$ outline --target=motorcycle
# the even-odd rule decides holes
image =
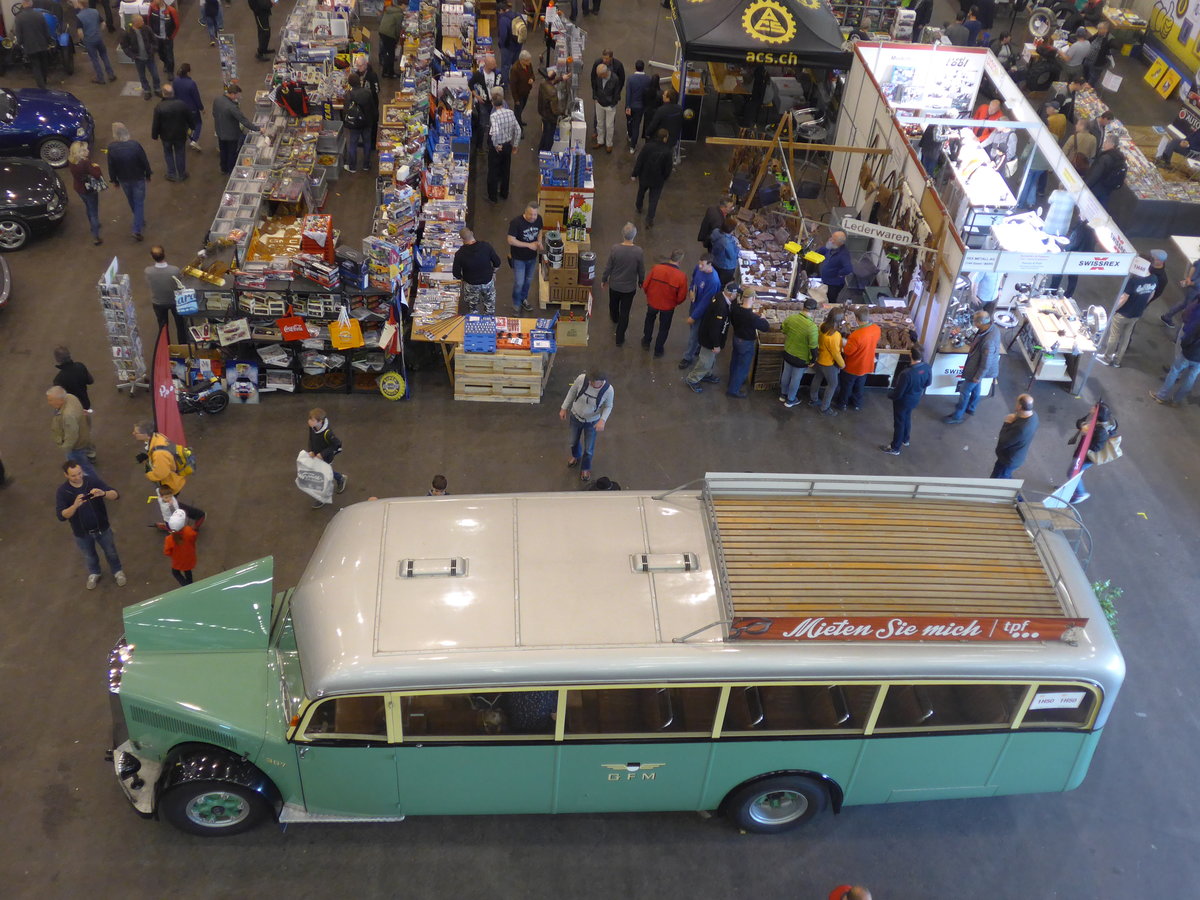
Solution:
[[[177,400],[181,414],[199,413],[218,414],[226,409],[230,401],[229,395],[221,385],[219,377],[211,377],[207,383],[193,388],[186,387],[177,378],[175,382]]]

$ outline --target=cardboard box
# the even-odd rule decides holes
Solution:
[[[557,286],[550,284],[549,288],[548,303],[587,305],[591,298],[591,286]]]
[[[574,320],[560,318],[556,328],[556,342],[559,347],[568,346],[579,347],[586,346],[588,342],[588,322],[584,320]]]
[[[561,268],[549,268],[547,275],[547,282],[551,288],[562,287],[574,287],[578,286],[578,277],[577,262],[570,267],[564,266]]]

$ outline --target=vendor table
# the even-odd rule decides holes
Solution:
[[[961,229],[971,210],[983,207],[1010,209],[1016,206],[1016,199],[1001,174],[994,169],[986,153],[973,134],[963,128],[961,145],[957,160],[944,167],[951,175],[942,196],[956,229]]]
[[[540,353],[527,350],[498,350],[493,353],[471,353],[459,352],[464,340],[465,316],[456,316],[428,327],[413,329],[411,340],[429,342],[438,345],[456,399],[538,403],[553,364],[554,353]],[[527,334],[536,327],[537,318],[521,318],[520,330]]]
[[[1043,297],[1017,306],[1022,322],[1008,346],[1010,350],[1015,344],[1031,370],[1031,381],[1075,382],[1081,371],[1080,362],[1097,349],[1090,335],[1084,327],[1078,308],[1072,299],[1063,297]]]

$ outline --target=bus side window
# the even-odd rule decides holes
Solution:
[[[1022,727],[1080,727],[1091,721],[1093,708],[1096,701],[1095,693],[1081,685],[1075,684],[1046,684],[1039,686],[1022,722]]]
[[[339,737],[386,737],[387,730],[384,700],[382,696],[332,698],[324,701],[311,717],[305,731],[305,738]]]
[[[495,694],[461,693],[438,695],[417,695],[401,697],[402,727],[405,738],[423,738],[429,740],[492,736],[501,739],[505,736],[517,735],[553,737],[558,693],[553,690],[505,692]]]
[[[889,728],[986,726],[1004,726],[1010,724],[1026,687],[1018,684],[930,684],[926,685],[900,685],[890,686],[876,727]]]
[[[758,731],[804,731],[859,730],[863,729],[877,689],[872,685],[760,685],[731,688],[723,731],[733,732]]]
[[[648,687],[644,688],[618,688],[568,691],[566,733],[567,738],[584,735],[663,735],[667,736],[704,735],[711,733],[716,706],[720,695],[720,688],[661,688]]]
[[[895,728],[916,727],[927,723],[934,717],[934,709],[924,688],[917,685],[890,685],[887,689],[876,728]]]

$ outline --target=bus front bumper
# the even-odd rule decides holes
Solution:
[[[112,761],[118,782],[130,803],[139,814],[148,817],[154,815],[155,789],[162,768],[161,764],[140,756],[133,752],[132,742],[127,740],[112,751]]]

